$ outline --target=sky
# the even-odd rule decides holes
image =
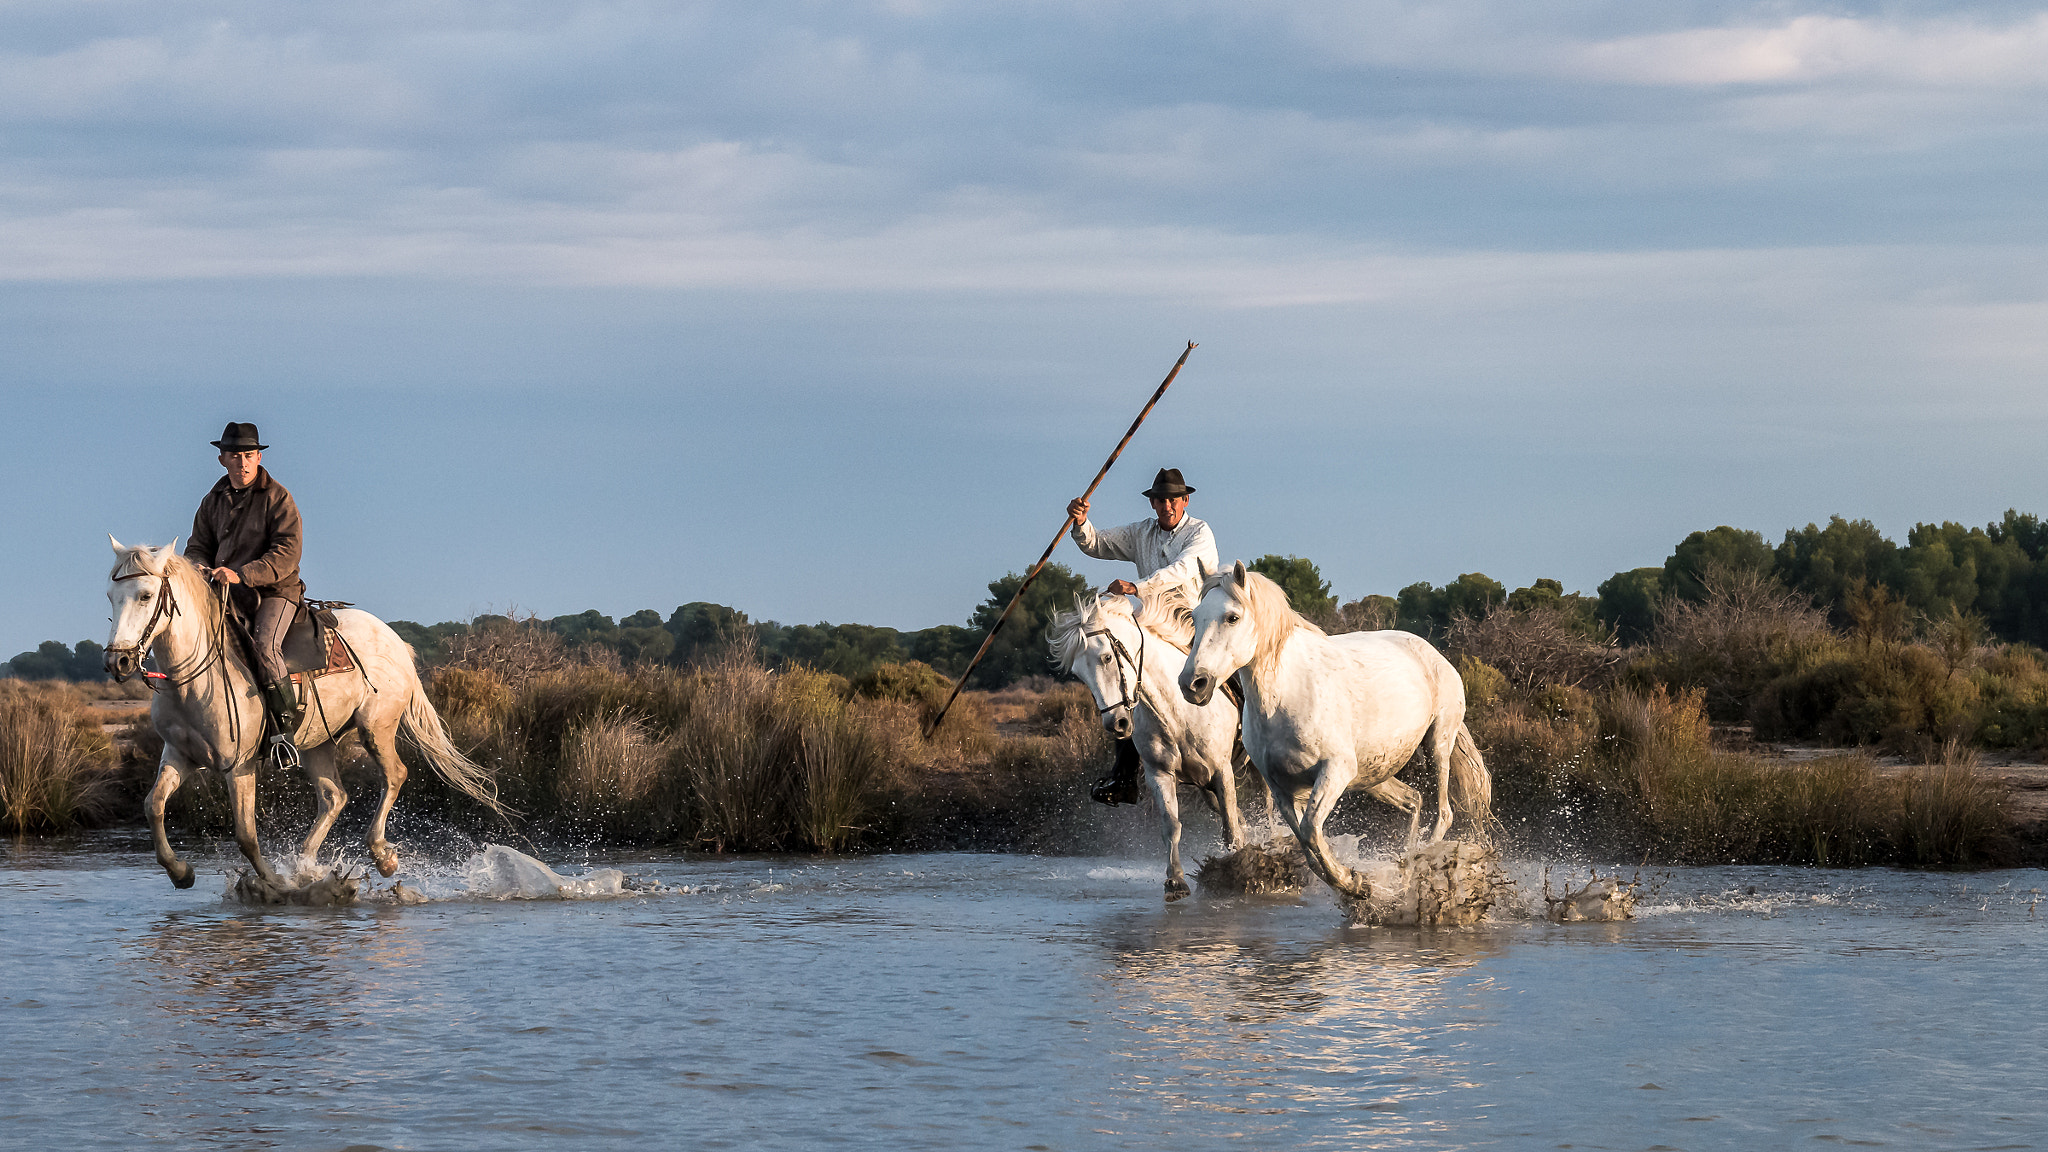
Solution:
[[[159,544],[180,536],[220,470],[208,445],[228,420],[256,421],[305,517],[309,593],[422,623],[496,611],[614,614],[708,599],[782,622],[963,623],[995,578],[1029,565],[1187,340],[1201,345],[1095,499],[1101,522],[1138,520],[1155,469],[1182,467],[1225,557],[1308,556],[1344,599],[1479,570],[1515,588],[1547,575],[1586,592],[1617,570],[1659,563],[1688,532],[1729,523],[1770,537],[1834,514],[1868,518],[1899,540],[1914,523],[2048,511],[2041,446],[2048,424],[2048,5],[1262,0],[808,3],[15,0],[0,6],[0,474],[15,562],[0,567],[0,654],[105,635],[106,537]],[[1057,556],[1100,584],[1125,572],[1063,546]]]

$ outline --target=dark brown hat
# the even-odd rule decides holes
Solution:
[[[1177,468],[1163,468],[1157,473],[1152,487],[1142,493],[1149,498],[1167,499],[1189,495],[1197,490],[1184,484],[1182,473]]]
[[[221,438],[210,443],[224,453],[230,452],[257,451],[265,450],[268,446],[260,443],[257,426],[252,423],[242,423],[230,422],[226,426]]]

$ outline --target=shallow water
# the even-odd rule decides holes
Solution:
[[[1953,875],[1742,868],[1664,870],[1628,924],[1558,926],[1521,917],[1454,932],[1348,927],[1330,898],[1162,901],[1155,861],[934,854],[830,861],[619,856],[552,864],[567,877],[616,866],[635,890],[607,899],[497,900],[467,886],[460,860],[407,881],[436,898],[414,906],[251,909],[222,902],[219,874],[179,893],[130,841],[78,845],[0,848],[1,1143],[24,1148],[905,1148],[1801,1148],[1832,1144],[1953,1149],[2048,1146],[2042,1019],[2048,1010],[2048,909],[2032,908],[2048,872]]]

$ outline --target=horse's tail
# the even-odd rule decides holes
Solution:
[[[1453,806],[1468,815],[1479,828],[1485,828],[1490,821],[1492,792],[1490,775],[1467,726],[1461,722],[1452,750],[1450,769],[1450,791]]]
[[[487,807],[500,817],[509,817],[511,813],[498,799],[495,781],[488,769],[469,760],[454,745],[441,718],[428,700],[424,686],[415,678],[405,712],[401,721],[401,729],[444,782]]]

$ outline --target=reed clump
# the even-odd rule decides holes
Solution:
[[[82,695],[65,682],[0,681],[0,827],[16,833],[56,831],[101,823],[113,815],[118,794],[119,766],[113,743],[85,708]]]
[[[1761,863],[1831,866],[1883,864],[1924,868],[1985,867],[2010,861],[2013,848],[1998,786],[1978,776],[1968,754],[1952,742],[1943,756],[1916,767],[1888,771],[1860,751],[1797,761],[1716,746],[1708,719],[1706,689],[1635,688],[1624,682],[1596,692],[1553,685],[1531,691],[1503,691],[1473,709],[1469,720],[1494,774],[1503,818],[1539,836],[1587,841],[1670,864]],[[1467,668],[1466,677],[1491,685],[1484,673]]]

